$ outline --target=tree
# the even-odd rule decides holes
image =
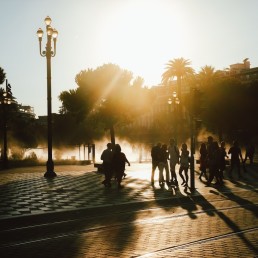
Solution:
[[[92,132],[92,138],[95,131],[99,132],[98,128],[104,129],[109,129],[112,143],[115,144],[115,132],[114,127],[127,121],[130,121],[131,118],[140,113],[146,106],[142,104],[145,94],[146,89],[142,88],[143,80],[139,77],[133,81],[133,76],[131,72],[125,70],[114,64],[104,64],[104,65],[96,68],[95,70],[91,69],[85,70],[76,75],[75,80],[78,86],[77,89],[64,92],[61,93],[59,97],[62,102],[62,106],[60,111],[64,114],[73,114],[77,118],[76,123],[81,126],[84,126],[84,130],[80,130],[88,133]]]
[[[6,75],[3,68],[0,67],[0,84],[3,84],[4,80],[5,82],[6,76]]]
[[[202,67],[200,72],[198,73],[197,78],[197,82],[200,86],[201,88],[210,87],[216,83],[216,81],[219,77],[219,71],[215,71],[215,68],[211,66],[205,65],[207,66]]]
[[[178,97],[180,100],[181,102],[181,90],[182,78],[188,75],[190,75],[194,73],[194,69],[190,67],[191,62],[189,60],[182,58],[176,58],[172,60],[170,60],[167,64],[166,70],[162,75],[162,82],[165,84],[167,84],[170,79],[176,77],[177,77],[177,93]]]
[[[219,139],[222,140],[224,133],[229,134],[244,127],[245,108],[242,104],[245,99],[245,95],[246,88],[238,80],[228,77],[219,80],[210,87],[206,88],[205,94],[207,101],[207,108],[205,112],[205,121],[209,129],[213,131],[218,131]]]

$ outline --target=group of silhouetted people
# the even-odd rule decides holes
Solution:
[[[199,178],[201,179],[203,175],[207,181],[206,184],[208,186],[210,185],[214,178],[216,178],[216,185],[219,185],[223,183],[223,173],[226,167],[226,158],[228,158],[225,147],[225,142],[221,142],[221,146],[220,147],[217,141],[213,141],[213,137],[209,135],[207,144],[203,143],[201,144],[200,151],[200,170],[201,172]],[[207,174],[207,169],[209,173]],[[241,151],[240,154],[241,156]]]
[[[176,165],[178,164],[180,165],[179,170],[179,175],[182,179],[182,185],[188,188],[188,178],[189,180],[188,171],[190,163],[190,153],[187,148],[187,144],[183,143],[181,147],[181,151],[180,152],[176,144],[175,139],[170,139],[168,147],[166,144],[157,143],[157,145],[153,146],[151,151],[152,163],[151,184],[154,185],[154,177],[155,171],[158,167],[159,173],[159,183],[162,188],[165,183],[169,186],[173,185],[178,186],[178,183],[176,171]],[[164,169],[165,171],[165,179],[164,176]]]
[[[236,168],[240,179],[241,162],[243,163],[243,167],[245,170],[245,164],[247,159],[250,158],[250,164],[253,164],[255,149],[251,143],[246,146],[246,153],[244,159],[237,141],[234,141],[227,153],[225,146],[225,142],[223,140],[219,145],[217,141],[214,141],[212,136],[208,136],[208,143],[202,143],[200,147],[200,174],[199,178],[201,181],[203,176],[206,180],[205,182],[208,187],[215,178],[216,180],[215,185],[223,185],[224,172],[226,168],[226,163],[229,158],[228,154],[231,155],[230,161],[229,177],[232,178],[232,172]],[[180,152],[174,139],[171,139],[168,146],[165,144],[158,143],[152,147],[151,153],[152,161],[151,184],[154,185],[154,175],[157,167],[159,171],[159,183],[162,188],[165,183],[169,186],[173,185],[178,186],[177,174],[175,169],[177,164],[179,164],[179,176],[181,177],[183,186],[188,187],[188,183],[189,177],[188,172],[190,164],[190,153],[187,147],[187,143],[182,143]],[[165,170],[165,176],[163,175]]]
[[[102,167],[104,172],[105,178],[103,182],[104,186],[110,188],[111,186],[111,180],[114,176],[117,182],[117,187],[119,188],[123,187],[121,186],[122,178],[126,176],[125,172],[125,168],[126,162],[130,167],[130,163],[127,158],[125,154],[121,151],[121,147],[119,144],[115,144],[113,148],[111,143],[107,143],[107,148],[103,151],[101,155],[101,159],[103,162]]]
[[[235,168],[240,179],[242,177],[241,172],[241,162],[243,165],[244,170],[245,168],[245,164],[248,157],[250,160],[250,164],[253,164],[253,160],[255,151],[254,144],[253,146],[250,142],[246,148],[245,158],[243,158],[241,150],[239,146],[238,141],[233,141],[233,145],[229,148],[228,153],[226,150],[224,141],[221,142],[220,147],[217,141],[214,141],[212,136],[209,136],[207,144],[202,143],[200,149],[200,170],[201,172],[199,178],[200,180],[204,176],[206,180],[206,185],[209,186],[215,177],[215,181],[216,179],[215,185],[223,185],[224,172],[226,168],[226,160],[230,157],[227,155],[231,155],[230,162],[229,174],[229,178],[232,178],[232,173]]]

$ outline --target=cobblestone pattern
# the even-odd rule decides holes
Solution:
[[[236,208],[223,211],[216,210],[211,213],[204,213],[196,214],[195,218],[188,215],[182,216],[158,217],[155,219],[136,221],[118,226],[111,225],[104,229],[89,231],[82,233],[76,234],[63,238],[52,238],[40,244],[32,244],[27,247],[21,245],[5,251],[5,257],[10,257],[18,253],[27,253],[29,257],[72,257],[76,258],[91,257],[158,257],[191,257],[195,258],[204,257],[256,257],[258,248],[258,233],[257,229],[258,225],[257,215],[254,211],[244,208]],[[241,234],[234,234],[233,232],[251,229],[254,231],[248,231]]]
[[[155,201],[163,199],[179,198],[181,202],[183,198],[189,196],[190,192],[188,188],[187,192],[182,186],[179,190],[165,188],[161,189],[157,184],[155,188],[151,187],[149,179],[151,164],[137,165],[133,165],[127,171],[127,176],[123,183],[126,186],[121,190],[117,190],[114,181],[111,189],[105,189],[101,183],[103,179],[103,175],[92,171],[94,170],[93,166],[65,167],[59,168],[58,176],[52,180],[44,178],[42,172],[36,171],[34,172],[8,171],[0,175],[0,219],[11,217],[27,215],[40,214],[48,212],[57,212],[78,209],[138,202]],[[222,189],[208,188],[198,179],[198,175],[196,172],[196,192],[191,198],[201,196],[213,200],[220,200],[227,199],[229,194],[231,194],[230,198],[239,198],[237,193],[234,197],[233,192],[249,193],[246,190],[256,191],[258,185],[257,174],[253,171],[246,175],[246,180],[232,182],[225,180],[225,185]],[[143,176],[144,173],[148,175]]]

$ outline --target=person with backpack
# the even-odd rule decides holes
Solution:
[[[117,189],[122,188],[121,183],[124,174],[126,162],[130,167],[130,163],[128,160],[126,156],[121,150],[121,146],[118,144],[116,144],[114,149],[113,162],[113,169],[115,173],[115,175],[117,182],[117,186],[119,188]]]
[[[102,164],[105,177],[104,181],[102,182],[105,186],[106,187],[111,187],[112,169],[112,160],[113,158],[112,145],[113,144],[109,143],[107,144],[107,148],[103,151],[101,155],[101,159],[103,162],[103,164]]]

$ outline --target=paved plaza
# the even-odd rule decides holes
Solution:
[[[198,166],[195,173],[195,191],[191,193],[189,189],[183,187],[180,180],[178,189],[166,187],[162,189],[158,184],[158,171],[156,171],[156,179],[154,188],[150,183],[151,163],[132,163],[130,167],[126,167],[126,177],[123,181],[124,188],[118,190],[114,180],[111,188],[105,188],[102,183],[104,176],[96,170],[93,165],[81,166],[55,166],[57,177],[50,179],[44,178],[45,167],[20,168],[1,171],[0,182],[0,212],[1,234],[5,239],[0,248],[4,255],[2,257],[17,257],[17,254],[26,254],[22,257],[59,257],[63,258],[102,257],[238,257],[255,257],[258,252],[257,230],[258,222],[258,212],[257,208],[258,198],[258,165],[247,166],[247,170],[240,179],[234,173],[232,181],[225,174],[225,184],[219,188],[214,185],[207,187],[199,178]],[[41,220],[40,230],[42,237],[35,227],[24,228],[35,218],[49,218],[51,222],[58,215],[58,223],[44,224]],[[23,233],[19,236],[19,230],[21,226],[28,231],[32,238],[26,240]],[[7,221],[16,231],[4,227]],[[78,213],[86,215],[83,219],[74,217]],[[65,233],[67,228],[72,228],[72,233]],[[94,219],[94,215],[99,217],[103,216],[102,220]],[[44,232],[48,232],[49,236],[44,238]],[[19,227],[14,224],[20,220]],[[34,239],[36,235],[42,240]]]
[[[54,212],[61,212],[78,209],[87,209],[99,207],[112,207],[116,205],[131,204],[142,202],[153,202],[173,199],[179,202],[190,197],[204,196],[208,199],[224,198],[224,194],[240,193],[244,190],[257,190],[258,182],[258,167],[254,166],[249,169],[241,180],[230,181],[226,179],[224,186],[219,188],[206,187],[199,179],[199,173],[195,172],[195,185],[196,191],[191,194],[190,190],[180,186],[179,180],[179,190],[172,189],[167,187],[161,190],[156,180],[154,189],[150,183],[150,179],[151,163],[132,163],[132,165],[126,167],[127,176],[123,181],[124,188],[119,190],[117,189],[115,180],[113,181],[111,189],[104,187],[101,183],[104,177],[103,174],[99,173],[93,165],[79,166],[56,166],[55,170],[58,176],[53,179],[48,179],[44,178],[45,167],[39,167],[19,168],[1,171],[0,180],[0,219],[21,216],[25,216],[39,214],[44,214]],[[156,179],[158,175],[158,171],[156,171]]]

